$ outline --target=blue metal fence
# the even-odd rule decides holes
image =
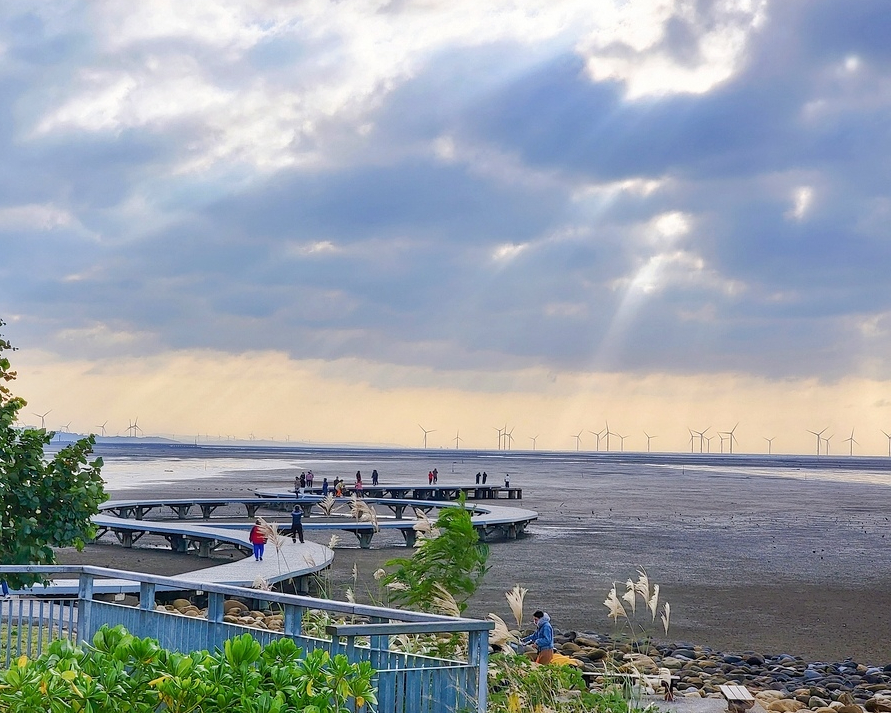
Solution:
[[[31,596],[13,598],[0,605],[3,626],[0,647],[5,647],[5,666],[20,655],[38,656],[48,641],[63,637],[88,642],[102,625],[122,625],[135,636],[156,638],[163,647],[184,652],[222,647],[226,640],[249,631],[261,644],[282,636],[290,637],[306,651],[323,648],[333,655],[344,653],[352,662],[368,660],[377,672],[378,710],[382,713],[454,713],[486,710],[488,651],[488,634],[492,622],[427,614],[223,585],[202,584],[179,579],[85,566],[0,566],[0,577],[22,572],[39,573],[48,578],[77,577],[78,594],[77,598],[52,596],[52,587],[46,590],[37,585]],[[401,634],[461,634],[465,643],[461,659],[452,660],[405,652],[391,647],[391,637]],[[255,608],[274,607],[284,614],[284,630],[279,632],[224,622],[224,602],[227,598],[248,599]],[[186,598],[207,597],[207,618],[188,617],[154,609],[159,592],[179,592]],[[131,584],[138,582],[140,590],[138,607],[93,597],[96,579]],[[328,639],[308,635],[303,628],[304,613],[316,609],[352,623],[338,623],[327,627]]]

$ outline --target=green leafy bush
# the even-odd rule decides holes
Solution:
[[[305,655],[292,639],[280,638],[263,647],[248,634],[227,641],[222,651],[182,653],[165,650],[155,640],[135,638],[120,626],[98,630],[91,647],[77,646],[67,640],[54,641],[43,655],[34,661],[21,656],[8,671],[0,672],[0,710],[21,713],[154,713],[162,711],[173,713],[233,713],[344,713],[376,704],[376,693],[371,681],[374,672],[368,662],[351,663],[342,653],[332,658],[325,650],[314,650]]]

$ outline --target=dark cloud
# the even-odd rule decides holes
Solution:
[[[275,348],[302,357],[354,356],[444,368],[534,365],[690,373],[728,369],[770,376],[837,376],[857,371],[866,356],[887,377],[885,319],[877,318],[872,336],[861,324],[891,309],[885,278],[891,268],[889,167],[891,96],[887,84],[889,15],[885,2],[772,4],[764,27],[753,34],[744,63],[733,78],[707,92],[627,100],[620,81],[591,82],[581,58],[567,50],[533,50],[503,42],[440,51],[378,100],[361,133],[345,117],[321,117],[312,139],[329,160],[262,175],[236,162],[195,173],[177,174],[176,166],[208,138],[199,117],[109,131],[62,130],[31,136],[40,112],[59,98],[36,88],[41,79],[63,97],[64,79],[91,44],[83,32],[47,34],[39,18],[21,16],[9,27],[15,69],[0,80],[0,240],[4,240],[0,312],[23,314],[38,343],[63,327],[87,329],[96,323],[153,336],[131,342],[133,350],[204,347],[232,350]],[[281,82],[314,48],[284,35],[257,46],[228,73],[209,48],[176,39],[177,47],[230,89],[261,73]],[[700,62],[693,40],[716,22],[706,2],[693,22],[671,22],[660,48],[686,67]],[[3,210],[44,204],[72,216],[72,223],[47,229],[18,225]],[[674,211],[685,215],[690,230],[661,238],[653,220]],[[606,190],[597,183],[660,180],[652,190]],[[161,39],[136,45],[134,54],[162,51]],[[452,141],[455,155],[436,155],[433,146]]]

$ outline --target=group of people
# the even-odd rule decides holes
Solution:
[[[264,527],[261,518],[256,518],[255,523],[250,531],[249,540],[253,548],[253,553],[256,561],[262,561],[267,540],[267,534],[269,526]],[[301,544],[304,543],[304,533],[302,524],[303,510],[299,504],[295,504],[291,512],[291,527],[283,533],[290,536],[295,544],[299,540]]]
[[[298,498],[302,497],[306,489],[312,489],[314,477],[313,473],[310,469],[309,471],[301,472],[299,476],[295,477],[294,492]],[[333,489],[333,494],[337,497],[343,496],[346,487],[345,480],[341,478],[336,478],[330,485],[327,477],[324,476],[321,487],[321,496],[326,497]],[[361,471],[357,471],[353,488],[357,495],[362,496],[363,484]],[[371,478],[373,486],[377,486],[379,482],[379,472],[374,468]]]
[[[428,484],[433,485],[437,483],[438,479],[438,471],[435,467],[434,469],[428,472]]]

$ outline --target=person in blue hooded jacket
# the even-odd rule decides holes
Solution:
[[[533,621],[536,626],[536,630],[530,635],[521,639],[521,643],[526,644],[531,644],[537,648],[538,652],[535,661],[540,664],[547,664],[551,662],[554,652],[554,635],[549,615],[541,610],[536,610],[533,615]]]

